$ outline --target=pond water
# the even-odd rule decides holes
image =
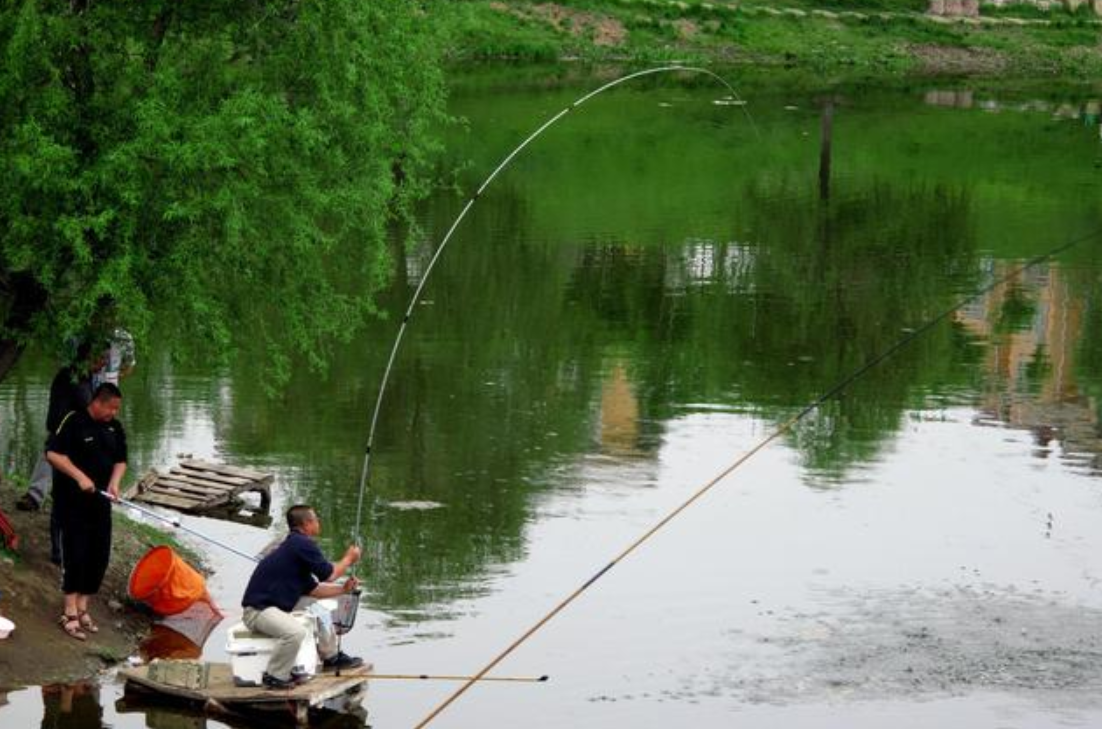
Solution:
[[[532,144],[478,201],[434,271],[397,361],[379,426],[365,511],[365,602],[344,648],[369,659],[381,673],[474,673],[674,508],[834,385],[917,330],[921,334],[754,456],[606,575],[499,666],[498,675],[550,675],[549,682],[475,686],[432,724],[441,727],[509,726],[974,727],[1099,726],[1102,722],[1102,430],[1102,146],[1098,91],[1047,84],[987,87],[931,81],[883,90],[745,81],[742,106],[703,76],[641,79],[588,102]],[[125,389],[132,473],[171,465],[183,452],[276,472],[275,526],[267,529],[193,518],[187,524],[253,553],[281,534],[279,509],[302,500],[317,505],[329,554],[344,547],[356,523],[357,486],[369,417],[398,319],[435,247],[466,200],[443,192],[423,206],[420,242],[409,250],[381,307],[391,315],[338,351],[325,377],[300,367],[287,388],[269,399],[250,360],[222,371],[176,365],[166,348],[150,341]],[[452,105],[469,123],[448,133],[446,169],[469,191],[532,129],[615,72],[487,70],[456,79]],[[55,363],[32,351],[0,386],[0,458],[7,469],[30,471]],[[116,707],[122,690],[109,674],[77,694],[73,727],[224,726],[218,721]],[[374,683],[366,704],[373,727],[413,727],[457,686],[436,681]],[[211,547],[211,592],[231,613],[205,643],[204,656],[219,661],[251,564]],[[3,726],[54,726],[58,693],[33,687],[10,692],[0,714]],[[1019,271],[1024,262],[1079,238],[1057,257]]]

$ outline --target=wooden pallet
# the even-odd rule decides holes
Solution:
[[[330,673],[318,674],[306,683],[287,690],[271,690],[261,687],[241,687],[234,684],[231,666],[224,663],[155,660],[151,665],[122,669],[119,674],[126,682],[127,695],[138,692],[167,699],[185,700],[214,715],[242,716],[267,714],[272,718],[282,717],[299,726],[306,726],[311,712],[321,710],[341,713],[362,711],[361,705],[372,670],[371,664],[340,672],[340,676]]]
[[[273,480],[272,474],[250,469],[190,459],[182,461],[166,473],[152,471],[145,476],[124,495],[126,499],[170,508],[187,513],[199,513],[241,506],[240,495],[250,492],[260,493],[260,511],[267,514],[271,503],[270,487]]]

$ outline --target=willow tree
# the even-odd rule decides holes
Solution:
[[[268,375],[280,380],[297,352],[322,365],[328,348],[363,322],[390,270],[385,231],[425,191],[432,127],[442,118],[443,90],[435,28],[419,3],[408,0],[207,0],[197,3],[168,0],[10,0],[0,12],[0,136],[0,378],[27,341],[59,342],[89,332],[99,301],[113,300],[123,322],[139,336],[154,331],[220,354],[239,352],[246,341],[261,343]]]

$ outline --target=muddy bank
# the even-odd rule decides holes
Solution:
[[[8,483],[0,482],[0,506],[12,522],[21,539],[21,548],[18,557],[0,556],[0,613],[13,621],[18,628],[7,640],[0,642],[0,689],[77,680],[89,677],[131,656],[151,628],[153,616],[127,599],[126,588],[131,568],[148,549],[156,544],[173,543],[162,532],[130,520],[116,511],[111,562],[100,595],[92,601],[90,612],[101,630],[82,642],[68,637],[56,623],[62,612],[62,595],[60,589],[60,569],[49,562],[49,511],[25,512],[16,510],[14,504],[21,491]],[[195,565],[194,554],[188,559]]]

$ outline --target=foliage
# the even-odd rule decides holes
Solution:
[[[34,303],[25,322],[9,315],[2,335],[23,342],[43,339],[58,348],[67,335],[88,333],[100,296],[115,299],[121,321],[142,340],[155,330],[180,352],[229,357],[246,341],[260,341],[269,367],[260,370],[269,382],[285,381],[291,356],[301,352],[314,367],[323,367],[334,338],[346,338],[373,310],[373,298],[393,267],[383,237],[387,226],[425,192],[432,129],[442,118],[443,98],[435,25],[418,4],[400,0],[308,0],[293,3],[179,2],[20,1],[0,12],[0,174],[6,182],[0,192],[0,288],[7,296],[5,314],[19,309],[19,296]]]
[[[736,3],[666,0],[563,0],[557,3],[517,2],[509,4],[472,0],[454,5],[463,22],[456,25],[451,53],[453,57],[542,59],[570,57],[593,61],[613,60],[655,63],[674,59],[689,63],[746,62],[826,70],[854,75],[898,75],[940,68],[955,73],[1034,75],[1040,69],[1082,78],[1095,77],[1102,69],[1098,41],[1102,27],[1096,19],[1054,12],[1047,25],[1020,25],[1009,21],[999,24],[944,23],[925,17],[925,0],[791,0],[781,3],[758,0]],[[998,49],[998,54],[979,55],[961,69],[962,53],[948,59],[953,62],[938,67],[939,56],[929,54],[929,45],[970,53],[976,49]],[[622,28],[623,35],[599,40],[591,30],[599,26]]]

